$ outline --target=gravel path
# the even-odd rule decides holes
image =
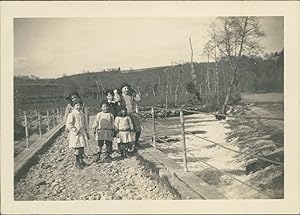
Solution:
[[[90,146],[86,148],[85,154],[87,155],[86,160],[92,164],[82,170],[78,170],[74,165],[74,157],[71,150],[67,146],[66,134],[64,132],[44,154],[39,155],[39,161],[21,178],[19,182],[15,184],[14,191],[15,200],[101,200],[119,200],[123,199],[132,200],[152,200],[175,199],[180,199],[177,195],[173,193],[169,187],[158,179],[158,175],[147,169],[137,160],[135,156],[122,160],[119,159],[119,154],[114,153],[112,162],[103,160],[99,163],[93,163],[94,157],[93,155],[96,151],[96,143],[92,139]]]

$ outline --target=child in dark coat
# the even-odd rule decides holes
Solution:
[[[118,103],[114,101],[114,94],[113,90],[109,90],[107,91],[106,92],[106,99],[102,102],[106,102],[108,105],[108,112],[112,113],[115,118],[117,114],[117,111]]]

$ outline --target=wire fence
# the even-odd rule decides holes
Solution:
[[[19,115],[19,120],[21,120],[25,131],[25,135],[24,139],[22,138],[21,137],[21,141],[25,139],[26,144],[26,148],[29,148],[31,144],[39,139],[43,138],[48,133],[55,127],[59,124],[63,122],[64,122],[64,113],[65,109],[61,107],[56,107],[58,108],[54,108],[46,110],[37,110],[27,111],[23,112],[23,115]],[[34,134],[37,134],[38,136],[37,138],[33,138]]]
[[[184,117],[184,112],[191,113],[199,113],[207,115],[218,115],[228,117],[242,118],[251,119],[278,120],[284,120],[280,118],[270,117],[243,116],[231,116],[219,114],[202,112],[200,111],[192,111],[184,109],[170,109],[155,107],[151,107],[151,119],[143,119],[152,122],[152,133],[144,130],[148,137],[152,137],[152,146],[157,150],[157,141],[158,141],[168,144],[170,143],[159,136],[157,130],[161,128],[161,127],[165,128],[169,128],[170,126],[165,124],[158,121],[157,116],[155,110],[172,111],[178,111],[180,118],[180,126],[176,127],[181,130],[181,147],[183,167],[186,172],[188,172],[188,163],[187,154],[191,156],[196,159],[195,155],[188,151],[186,145],[186,139],[185,135],[187,134],[218,146],[224,149],[235,153],[240,154],[246,155],[250,157],[265,161],[283,168],[285,163],[273,160],[265,157],[250,153],[246,152],[238,151],[231,148],[227,147],[222,144],[209,139],[198,136],[191,132],[186,131],[185,126],[186,121]],[[273,198],[270,195],[253,186],[242,181],[235,177],[206,162],[201,159],[196,160],[206,165],[238,182],[264,195],[269,198]],[[140,106],[136,106],[136,110],[139,108],[145,108]],[[146,108],[149,110],[149,107]]]
[[[178,112],[183,111],[183,113],[201,114],[205,115],[216,116],[227,118],[235,118],[250,119],[254,119],[269,120],[273,120],[284,121],[284,118],[276,117],[260,117],[254,116],[236,115],[232,115],[224,114],[209,112],[200,111],[190,110],[182,108],[176,108],[172,109],[168,108],[163,108],[151,106],[148,107],[136,106],[136,110],[138,108],[145,110],[149,109],[154,108],[158,110],[166,111],[174,111]]]

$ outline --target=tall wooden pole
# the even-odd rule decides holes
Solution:
[[[52,116],[53,123],[53,127],[55,127],[56,123],[55,113],[55,109],[53,107],[52,112],[53,115]]]
[[[38,119],[39,133],[39,137],[42,138],[41,124],[41,118],[39,110],[38,112]]]
[[[49,112],[47,109],[47,130],[49,133],[50,129],[50,119]]]
[[[152,118],[153,128],[153,144],[155,150],[156,148],[156,137],[155,122],[155,112],[153,106],[151,109]]]
[[[170,77],[170,72],[168,69],[167,76],[167,81],[166,96],[166,102],[165,109],[166,107],[165,113],[165,117],[167,117],[167,115],[168,109],[167,111],[168,107],[168,95],[169,91]]]
[[[184,170],[187,172],[188,172],[187,163],[187,157],[186,148],[185,133],[184,121],[183,110],[180,110],[180,117],[181,127],[182,143],[182,153],[184,166]]]
[[[193,57],[193,53],[192,40],[190,36],[189,41],[191,52],[191,60],[190,64],[191,70],[192,81],[196,87],[197,78],[196,75],[194,68]]]
[[[24,116],[25,128],[25,133],[26,143],[26,147],[29,148],[29,139],[28,128],[28,124],[26,112],[24,112]]]
[[[57,113],[57,121],[60,122],[60,112],[59,108],[55,109],[58,111],[56,111]]]

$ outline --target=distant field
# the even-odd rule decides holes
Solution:
[[[243,93],[241,94],[242,100],[243,102],[252,103],[282,103],[284,102],[284,98],[283,93],[277,93],[273,92],[271,93]]]
[[[283,118],[284,114],[284,98],[283,93],[277,93],[273,92],[275,93],[244,93],[240,96],[242,96],[242,102],[249,103],[255,103],[256,108],[252,108],[256,115],[261,116],[274,117],[278,117]]]

